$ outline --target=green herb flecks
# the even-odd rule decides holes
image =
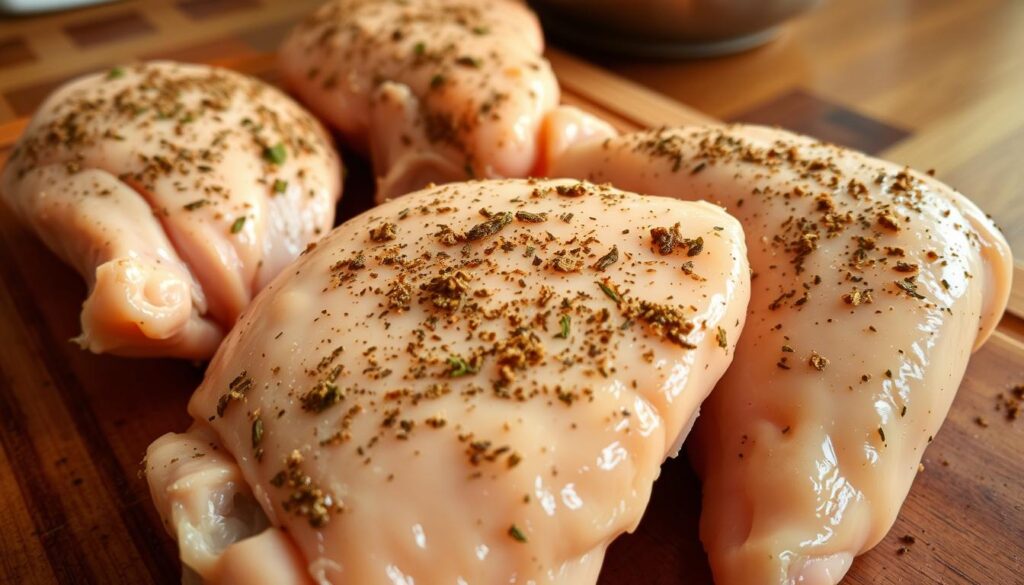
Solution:
[[[517,211],[515,214],[515,218],[520,221],[528,223],[539,223],[544,222],[548,219],[545,213],[538,214],[525,211]]]
[[[276,165],[281,165],[287,160],[287,153],[284,144],[280,142],[272,146],[264,147],[263,156],[266,161]]]
[[[560,326],[560,332],[555,336],[563,339],[567,339],[569,337],[571,324],[571,316],[567,314],[563,314],[561,317],[559,322]]]
[[[607,296],[617,304],[619,304],[622,302],[622,298],[616,290],[606,280],[605,282],[599,281],[595,281],[602,291]]]
[[[909,296],[916,299],[921,300],[925,299],[925,297],[917,291],[917,286],[912,277],[909,277],[901,280],[895,281],[896,286],[899,288]]]
[[[509,527],[508,533],[512,538],[518,542],[523,543],[527,543],[527,538],[520,528],[513,524]]]
[[[456,59],[456,64],[464,67],[473,68],[479,68],[481,65],[481,60],[477,58],[470,56],[461,56]]]
[[[447,360],[449,365],[448,376],[451,377],[460,377],[476,373],[477,369],[460,356],[456,355],[451,355]]]
[[[252,424],[251,437],[254,456],[258,461],[262,460],[263,454],[263,449],[261,446],[264,434],[264,426],[261,416],[257,415]]]

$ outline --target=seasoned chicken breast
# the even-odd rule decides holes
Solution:
[[[654,130],[573,147],[554,164],[553,174],[610,182],[623,189],[719,203],[735,214],[744,226],[753,274],[750,310],[734,363],[706,403],[691,450],[705,485],[701,534],[718,585],[837,584],[856,556],[876,545],[890,528],[918,470],[923,451],[939,429],[962,378],[971,351],[983,343],[1002,315],[1009,293],[1012,265],[1008,245],[993,225],[968,199],[927,175],[788,132],[751,126]]]
[[[286,81],[314,112],[338,129],[353,147],[370,154],[378,179],[378,202],[422,187],[431,182],[441,183],[471,178],[527,176],[543,166],[548,148],[558,149],[581,132],[611,136],[615,131],[607,124],[570,107],[558,108],[559,87],[547,61],[542,57],[543,37],[536,18],[523,3],[510,0],[420,0],[412,3],[389,0],[330,0],[295,29],[280,49],[280,66]],[[545,123],[552,112],[568,111]]]
[[[274,583],[537,583],[594,584],[609,541],[638,525],[664,458],[675,453],[707,393],[731,362],[748,300],[749,272],[740,225],[715,205],[637,195],[581,182],[508,180],[461,183],[432,188],[386,203],[338,227],[259,295],[223,344],[188,407],[196,422],[188,433],[164,435],[150,447],[145,468],[157,508],[178,541],[185,563],[209,582],[242,582],[236,572],[279,575]],[[252,518],[253,500],[268,518],[269,530]]]
[[[134,356],[168,356],[208,359],[250,298],[310,243],[331,227],[341,187],[340,162],[324,129],[294,101],[260,81],[222,69],[168,62],[148,62],[83,77],[60,87],[44,102],[16,146],[0,180],[3,200],[52,250],[84,276],[91,290],[83,306],[81,346],[92,351]]]

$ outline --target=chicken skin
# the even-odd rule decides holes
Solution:
[[[315,239],[330,229],[341,188],[340,162],[323,127],[289,97],[257,80],[217,68],[168,62],[147,62],[80,78],[56,90],[43,104],[17,144],[0,181],[4,202],[59,256],[86,279],[90,291],[82,309],[80,345],[94,352],[134,356],[170,356],[197,359],[209,358],[252,296]]]
[[[690,448],[704,488],[701,534],[718,585],[831,584],[839,582],[854,558],[879,542],[892,525],[915,476],[924,450],[943,423],[972,351],[982,344],[996,325],[1007,303],[1012,266],[1008,245],[992,223],[968,199],[929,176],[863,155],[779,130],[748,126],[656,130],[575,146],[554,165],[553,174],[609,182],[624,189],[688,199],[704,199],[721,204],[743,223],[753,275],[750,309],[734,363],[705,404]]]
[[[223,344],[188,407],[196,423],[187,433],[164,435],[149,448],[145,470],[157,509],[178,541],[184,562],[209,583],[244,582],[239,574],[276,574],[275,583],[452,584],[538,583],[594,584],[609,541],[638,525],[663,460],[677,451],[704,398],[731,362],[749,295],[749,270],[740,225],[715,205],[638,195],[575,181],[492,180],[435,187],[388,202],[340,226],[257,296]],[[270,529],[252,519],[253,500],[266,515]]]
[[[571,107],[558,107],[560,91],[549,64],[541,55],[544,43],[537,19],[524,4],[510,0],[419,0],[411,3],[388,0],[332,0],[308,17],[282,44],[279,63],[286,82],[320,117],[339,130],[352,147],[370,155],[378,180],[378,202],[428,185],[475,178],[520,177],[535,174],[543,166],[549,149],[563,149],[567,141],[586,135],[613,136],[614,130],[607,124]]]

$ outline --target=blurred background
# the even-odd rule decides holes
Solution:
[[[543,15],[551,41],[617,74],[718,119],[779,125],[924,169],[936,169],[938,176],[975,199],[1006,231],[1018,255],[1024,256],[1024,165],[1020,164],[1024,147],[1024,1],[1006,0],[757,0],[671,2],[664,0],[541,0],[532,3]],[[96,6],[4,17],[0,24],[0,124],[29,115],[49,91],[71,76],[135,59],[166,58],[215,63],[222,59],[255,57],[273,52],[287,29],[321,0],[139,0],[101,3]],[[39,9],[61,4],[83,4],[83,0],[0,0],[0,7],[9,10]]]

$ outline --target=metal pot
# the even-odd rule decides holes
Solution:
[[[533,0],[532,4],[551,33],[573,43],[608,52],[645,56],[680,57],[697,57],[731,53],[751,48],[772,39],[781,23],[816,6],[819,0]]]

